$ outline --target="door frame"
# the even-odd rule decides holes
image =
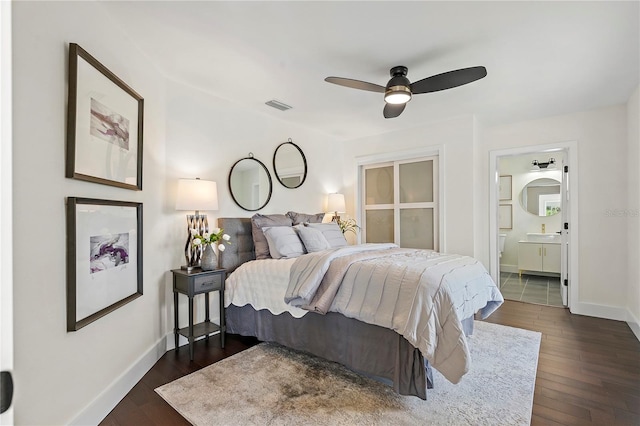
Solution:
[[[570,203],[569,214],[569,224],[568,241],[570,249],[566,260],[562,260],[568,267],[568,306],[571,312],[578,307],[579,283],[579,252],[578,231],[579,227],[578,214],[578,146],[577,141],[568,141],[541,145],[536,145],[513,148],[489,150],[489,238],[490,260],[490,273],[495,282],[499,283],[498,211],[498,195],[499,181],[498,158],[503,157],[543,152],[565,151],[571,177],[569,181],[569,190],[570,196],[568,202]],[[563,180],[567,177],[563,174]]]
[[[1,323],[0,334],[0,370],[12,372],[14,367],[13,328],[13,263],[12,248],[13,244],[12,199],[12,36],[11,22],[12,11],[11,7],[12,2],[0,1],[0,169],[0,319]],[[10,425],[14,423],[14,403],[4,413],[0,414],[0,425]]]

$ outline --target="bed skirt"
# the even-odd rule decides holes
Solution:
[[[226,333],[255,337],[262,341],[275,342],[294,349],[304,351],[344,365],[353,370],[382,382],[392,387],[394,391],[402,395],[413,395],[426,400],[426,389],[432,387],[431,369],[418,349],[414,348],[406,339],[392,330],[369,324],[332,312],[322,315],[311,312],[301,318],[295,318],[286,312],[279,315],[273,315],[267,310],[256,310],[248,304],[243,307],[231,305],[226,309]]]

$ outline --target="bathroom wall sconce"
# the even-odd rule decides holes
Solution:
[[[548,170],[552,170],[556,168],[556,160],[553,158],[548,158],[550,159],[546,162],[540,162],[537,160],[533,160],[532,162],[532,166],[531,170],[533,171]]]

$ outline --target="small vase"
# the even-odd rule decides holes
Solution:
[[[206,244],[203,250],[201,261],[201,269],[205,271],[209,271],[217,269],[218,265],[218,259],[214,248],[212,244]]]

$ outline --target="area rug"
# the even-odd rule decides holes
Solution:
[[[385,385],[355,373],[338,364],[270,343],[260,344],[158,388],[156,392],[191,423],[198,426],[213,425],[481,425],[530,425],[535,380],[541,333],[476,321],[474,335],[469,338],[472,361],[471,371],[455,386],[434,370],[434,388],[427,391],[427,402],[416,397],[398,395]]]

